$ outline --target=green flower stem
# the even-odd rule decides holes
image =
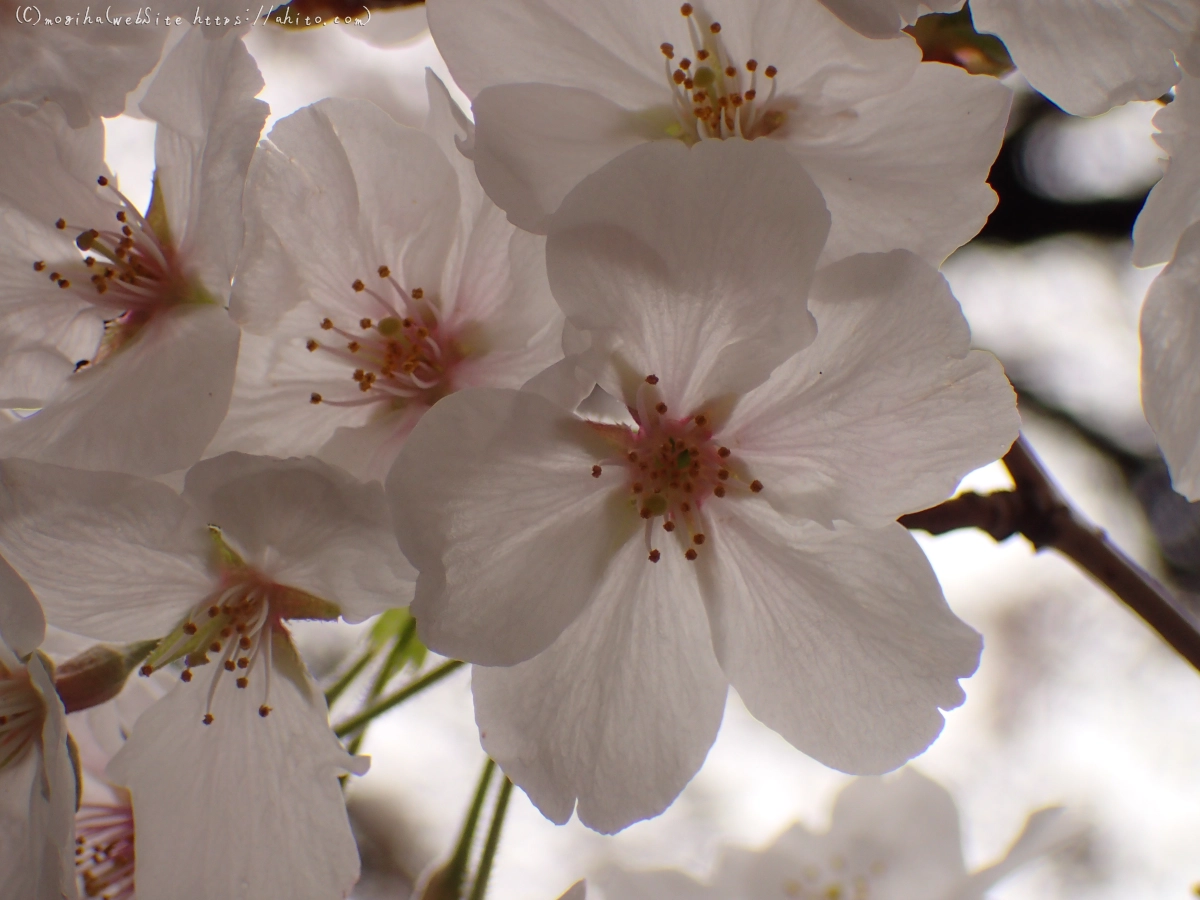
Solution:
[[[362,672],[374,657],[375,651],[369,648],[364,654],[357,659],[354,663],[325,693],[325,698],[328,706],[332,707],[336,701]]]
[[[390,652],[371,687],[368,701],[372,701],[382,694],[389,680],[398,672],[404,656],[416,633],[416,619],[409,619],[404,629],[397,638]]]
[[[444,883],[454,898],[460,897],[474,836],[486,796],[495,768],[495,762],[488,758],[481,774],[474,797],[465,820],[453,855],[446,869]]]
[[[502,828],[513,784],[509,778],[505,776],[500,790],[486,842],[469,898],[469,900],[481,900],[485,897],[492,867],[499,844]]]
[[[356,715],[344,721],[334,729],[336,735],[341,738],[356,732],[380,715],[441,680],[463,665],[463,661],[451,660],[434,669],[393,694],[371,705]]]
[[[390,680],[403,665],[404,654],[415,636],[416,630],[416,619],[410,619],[403,630],[397,637],[384,663],[377,674],[368,693],[367,704],[373,703],[383,692]],[[347,748],[351,755],[357,754],[365,738],[367,728],[363,727],[353,738]]]

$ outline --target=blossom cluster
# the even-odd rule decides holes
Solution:
[[[264,128],[263,80],[238,28],[192,27],[165,49],[160,30],[0,28],[0,777],[5,897],[170,900],[347,897],[360,870],[339,781],[368,763],[340,741],[288,627],[293,620],[357,622],[410,604],[420,641],[437,654],[469,663],[481,745],[547,818],[612,833],[666,810],[705,761],[732,685],[755,716],[816,761],[856,776],[894,771],[932,744],[979,662],[982,638],[951,611],[926,556],[897,519],[945,500],[965,474],[1004,455],[1020,430],[1014,393],[995,357],[972,347],[967,323],[938,266],[979,231],[997,200],[985,180],[1003,139],[1013,91],[998,79],[927,61],[902,26],[964,0],[427,0],[429,28],[471,113],[429,72],[427,123],[407,128],[368,102],[325,99]],[[1145,405],[1181,491],[1200,500],[1200,158],[1199,5],[1192,0],[1084,4],[1073,0],[971,0],[977,27],[1000,35],[1026,79],[1065,109],[1082,115],[1176,91],[1156,121],[1170,165],[1137,226],[1139,262],[1168,262],[1143,317]],[[974,896],[1047,841],[1018,842],[1010,863],[967,876],[949,800],[911,773],[885,789],[868,781],[842,795],[833,830],[850,842],[874,816],[885,832],[862,845],[911,865],[901,800],[940,810],[944,826],[928,861],[910,870],[855,856],[853,879],[899,899],[935,882],[947,897]],[[828,849],[796,831],[753,865],[730,856],[715,888],[608,878],[610,896],[833,896],[823,881],[788,881]],[[157,124],[152,200],[139,210],[105,164],[102,120],[128,106]]]

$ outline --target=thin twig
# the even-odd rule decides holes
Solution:
[[[1071,506],[1055,485],[1022,436],[1003,459],[1014,481],[1015,490],[982,495],[974,493],[963,494],[936,507],[900,518],[901,525],[938,534],[965,527],[980,528],[999,542],[1020,532],[1039,550],[1049,547],[1057,550],[1093,576],[1152,627],[1162,638],[1200,671],[1200,624],[1159,581],[1151,576]]]

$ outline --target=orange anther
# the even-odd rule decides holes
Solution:
[[[378,267],[377,271],[380,278],[386,278],[390,277],[391,273],[389,267],[385,265],[382,265]]]
[[[690,561],[694,561],[697,557],[697,553],[695,549],[689,548],[685,553],[685,558]]]
[[[661,556],[659,550],[654,549],[650,551],[648,558],[652,563],[656,563],[660,560]]]
[[[755,480],[751,482],[750,487],[751,491],[757,493],[763,491],[763,485],[760,480]]]

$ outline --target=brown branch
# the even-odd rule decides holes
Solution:
[[[902,517],[899,522],[909,528],[940,534],[963,527],[980,528],[999,542],[1017,533],[1024,535],[1037,549],[1054,548],[1084,569],[1134,611],[1193,666],[1200,671],[1200,624],[1161,583],[1149,574],[1107,538],[1105,533],[1085,520],[1057,489],[1022,436],[1003,459],[1014,481],[1016,489],[984,495],[967,493],[927,510]]]

